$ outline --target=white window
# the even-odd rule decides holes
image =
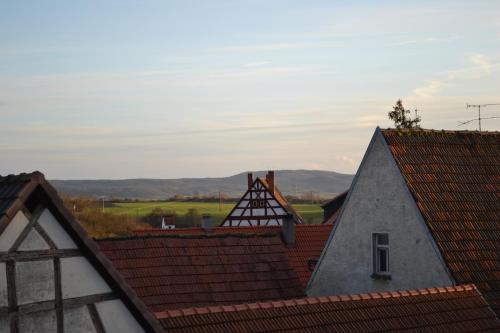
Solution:
[[[373,236],[373,272],[375,276],[387,276],[390,274],[389,263],[389,235],[386,233],[374,233]]]

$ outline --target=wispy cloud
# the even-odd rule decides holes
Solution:
[[[342,44],[328,40],[323,41],[309,42],[283,42],[264,44],[232,45],[214,48],[207,50],[207,52],[228,53],[250,53],[267,52],[284,50],[299,49],[324,48],[337,48],[342,46]]]
[[[429,37],[420,39],[416,39],[406,40],[394,43],[391,45],[398,46],[405,46],[417,44],[437,44],[449,42],[458,40],[461,38],[458,36],[450,36],[448,37],[441,38],[433,37]]]
[[[267,61],[263,61],[261,62],[254,62],[245,64],[243,67],[257,67],[264,66],[269,64],[271,63]]]
[[[479,79],[489,74],[494,70],[500,67],[500,63],[493,63],[487,59],[486,55],[478,54],[474,54],[469,57],[469,62],[473,65],[462,68],[447,71],[438,76],[439,78],[427,80],[425,85],[415,88],[411,97],[418,98],[429,98],[435,95],[445,87],[456,81],[463,80],[468,80]]]

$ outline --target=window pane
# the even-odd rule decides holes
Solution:
[[[377,234],[377,244],[380,245],[388,245],[389,243],[388,234]]]
[[[386,249],[378,249],[379,268],[379,272],[388,272],[388,268],[387,255],[388,254]]]

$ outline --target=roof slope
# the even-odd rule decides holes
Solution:
[[[214,236],[150,236],[122,239],[111,239],[98,241],[102,250],[137,294],[152,311],[198,306],[221,304],[229,304],[300,297],[304,295],[303,289],[294,270],[290,266],[281,240],[275,235],[235,235],[231,236],[218,235]]]
[[[269,192],[273,194],[277,202],[285,209],[287,213],[292,215],[293,216],[296,223],[304,223],[303,217],[300,215],[286,199],[284,196],[275,184],[274,189],[274,193],[272,192],[268,183],[265,179],[257,178]]]
[[[475,283],[498,315],[500,315],[500,132],[460,132],[419,130],[415,131],[382,130],[383,135],[412,194],[453,276],[458,283]]]
[[[42,173],[36,171],[32,173],[0,177],[0,234],[4,231],[15,215],[21,210],[32,210],[38,205],[42,205],[48,208],[85,256],[92,264],[102,277],[110,286],[145,330],[152,332],[158,332],[162,330],[154,317],[126,283],[103,254],[99,250],[98,246],[92,239],[88,237],[84,229],[64,206],[56,191],[46,180]]]
[[[289,263],[298,276],[303,288],[306,287],[312,272],[309,268],[310,261],[318,260],[334,225],[295,225],[296,235],[295,245],[290,247],[285,247],[285,252],[288,257]],[[218,227],[211,229],[213,234],[254,234],[281,233],[282,226],[255,226],[253,227]],[[139,230],[134,232],[139,235],[151,234],[158,235],[204,235],[206,231],[202,228],[179,228],[177,229],[159,229]]]
[[[394,330],[402,331],[465,332],[483,331],[498,332],[500,328],[500,322],[473,285],[446,288],[437,288],[400,292],[380,293],[344,296],[335,296],[273,302],[167,311],[156,314],[166,332],[321,332],[376,332]]]

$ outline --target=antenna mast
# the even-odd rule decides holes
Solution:
[[[478,128],[480,132],[482,130],[481,121],[484,119],[493,119],[500,118],[500,117],[492,117],[482,118],[481,115],[481,108],[484,108],[488,106],[496,106],[500,105],[500,103],[492,103],[488,104],[466,104],[466,109],[473,108],[477,108],[478,110],[478,118],[473,119],[463,122],[459,122],[459,126],[467,124],[473,121],[478,121]]]

